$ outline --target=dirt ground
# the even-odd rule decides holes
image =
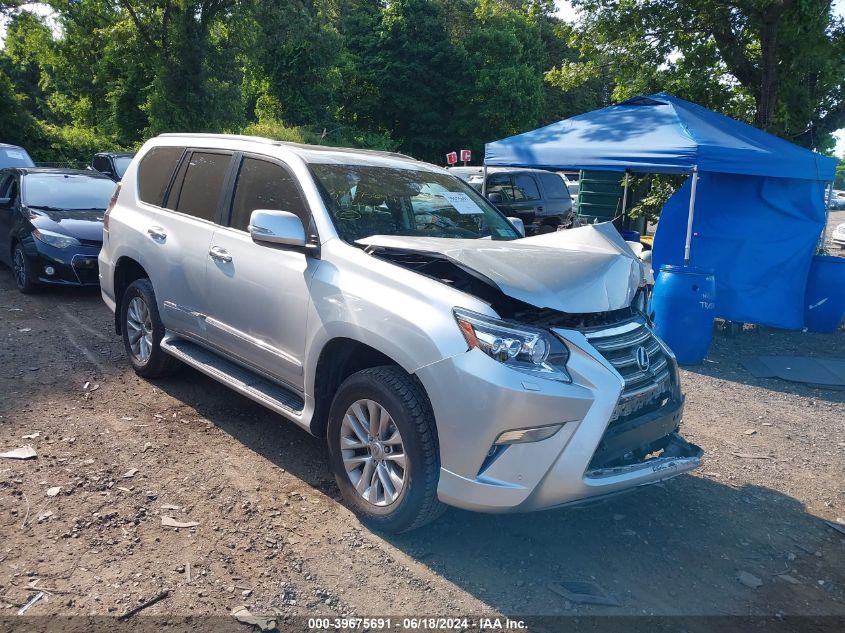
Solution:
[[[39,455],[29,461],[0,460],[0,615],[12,615],[41,589],[48,593],[27,614],[122,614],[168,588],[169,596],[145,610],[144,614],[228,615],[234,606],[247,605],[252,612],[285,615],[459,615],[652,614],[663,615],[845,615],[845,536],[823,522],[845,518],[845,391],[820,390],[776,380],[756,380],[739,364],[742,356],[772,353],[845,357],[845,332],[823,335],[766,330],[746,332],[735,340],[717,336],[706,364],[681,371],[688,399],[683,434],[706,450],[705,465],[695,473],[593,506],[526,515],[491,516],[451,510],[439,522],[410,534],[387,538],[365,529],[339,501],[322,442],[191,369],[161,383],[139,379],[128,366],[108,312],[96,291],[57,291],[26,297],[15,291],[8,269],[0,269],[0,452],[30,444]],[[565,579],[593,580],[619,599],[621,607],[573,605],[547,588],[550,582]],[[198,525],[188,528],[162,527],[163,516]],[[736,579],[744,571],[763,583],[754,589]]]

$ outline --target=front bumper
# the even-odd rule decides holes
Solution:
[[[661,407],[646,414],[610,425],[624,384],[621,375],[582,338],[569,343],[571,353],[568,368],[573,380],[571,384],[533,378],[503,366],[476,349],[425,367],[417,372],[431,399],[437,423],[441,457],[441,469],[437,495],[445,503],[470,510],[492,512],[534,511],[580,502],[661,481],[700,466],[702,450],[684,441],[677,433],[683,410],[683,398],[678,393]],[[494,440],[505,430],[565,423],[551,438],[536,442],[512,445],[489,456]],[[631,457],[648,452],[649,447],[664,451],[653,459]]]
[[[28,260],[34,278],[41,284],[82,286],[96,286],[99,284],[97,258],[101,247],[84,245],[61,249],[49,245],[33,239],[24,244],[24,252]],[[55,272],[51,275],[47,274],[46,268],[51,266]]]

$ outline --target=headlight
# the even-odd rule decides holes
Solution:
[[[649,301],[648,290],[646,286],[642,286],[636,293],[630,307],[643,315],[647,315],[649,308]]]
[[[560,339],[548,332],[520,324],[513,324],[455,307],[454,314],[458,324],[470,348],[477,348],[495,360],[519,371],[538,377],[567,382],[572,381],[565,366],[569,358],[569,351]]]
[[[35,229],[32,233],[33,237],[44,243],[57,248],[68,248],[74,246],[79,246],[80,242],[75,238],[62,234],[41,229]]]

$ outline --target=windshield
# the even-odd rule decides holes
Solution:
[[[103,177],[91,177],[86,175],[66,174],[36,174],[28,174],[24,179],[23,198],[24,204],[30,207],[53,208],[69,210],[80,209],[105,209],[115,185],[111,180]]]
[[[120,156],[114,158],[114,163],[116,171],[116,175],[118,178],[122,178],[131,162],[132,158],[131,156]]]
[[[433,172],[360,165],[310,164],[311,168],[340,237],[349,243],[374,235],[393,235],[448,238],[509,240],[521,237],[502,214],[465,183],[451,175]]]
[[[35,165],[32,160],[26,152],[26,151],[21,148],[11,147],[0,148],[0,169],[11,167],[31,167]]]

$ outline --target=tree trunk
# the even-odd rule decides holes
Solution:
[[[757,112],[756,121],[758,127],[765,130],[770,128],[774,120],[778,89],[778,54],[777,47],[778,25],[784,9],[784,3],[779,2],[768,8],[763,14],[760,37],[761,54],[760,67],[760,84],[756,99]]]

